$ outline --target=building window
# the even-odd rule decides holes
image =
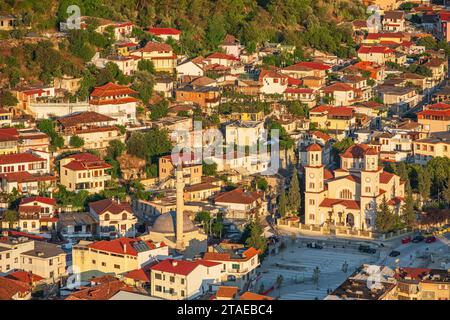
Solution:
[[[366,193],[370,193],[371,192],[371,188],[370,187],[366,187],[365,189]]]
[[[157,292],[162,292],[162,287],[158,285],[157,286],[156,284],[155,289]]]
[[[162,279],[162,275],[160,273],[156,273],[155,275],[155,279],[161,280]]]
[[[49,262],[49,266],[53,266],[53,259],[50,259]]]
[[[170,282],[173,283],[175,282],[175,277],[173,276],[170,277]]]
[[[315,215],[313,214],[309,214],[309,219],[311,220],[315,220]]]
[[[114,267],[116,269],[120,269],[120,265],[115,264]]]
[[[104,267],[106,267],[106,263],[104,262],[103,262],[100,264]]]
[[[310,199],[309,202],[310,205],[315,205],[315,200],[314,199]]]
[[[343,199],[352,199],[352,193],[350,190],[346,189],[345,189],[340,192],[340,198]]]

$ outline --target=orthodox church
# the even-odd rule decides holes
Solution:
[[[371,231],[375,231],[375,220],[377,209],[380,203],[386,198],[391,209],[397,214],[401,214],[401,208],[404,202],[405,192],[405,181],[401,180],[399,176],[386,172],[378,164],[379,154],[377,150],[365,144],[357,144],[350,147],[340,156],[340,168],[333,171],[327,170],[322,163],[322,148],[316,143],[307,146],[307,164],[305,168],[305,221],[306,225],[325,226],[336,226]]]

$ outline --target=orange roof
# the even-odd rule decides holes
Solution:
[[[17,293],[21,293],[24,294],[28,292],[31,292],[31,287],[27,284],[20,281],[15,280],[7,278],[8,277],[0,277],[0,300],[11,300]]]
[[[250,192],[242,188],[237,188],[231,191],[222,193],[216,196],[214,200],[215,202],[228,203],[246,204],[250,204],[256,201],[262,197],[262,194],[258,192]]]
[[[21,153],[19,154],[10,154],[0,155],[0,165],[11,164],[23,163],[34,162],[38,162],[45,161],[45,159],[39,157],[33,154],[29,153]]]
[[[91,92],[91,97],[106,97],[119,96],[124,95],[137,94],[137,92],[126,86],[114,84],[110,82],[100,87],[96,87],[92,93]]]
[[[374,155],[379,153],[374,149],[372,148],[366,144],[357,144],[350,146],[341,156],[341,157],[346,158],[363,158],[366,154],[370,155]],[[376,151],[374,153],[373,149],[374,150]]]
[[[11,273],[6,276],[7,278],[18,281],[28,284],[33,284],[34,282],[38,282],[44,280],[44,278],[40,276],[34,274],[30,272],[22,271],[19,270]]]
[[[152,34],[157,36],[162,35],[180,35],[181,33],[181,31],[174,28],[162,28],[152,27],[147,30]]]
[[[206,58],[209,59],[219,59],[235,61],[239,61],[241,60],[235,57],[235,56],[223,53],[217,52],[215,53],[213,53]]]
[[[104,283],[72,293],[65,300],[107,300],[109,299],[120,291],[123,290],[132,292],[134,290],[128,286],[120,280],[114,280],[116,281],[111,281]]]
[[[383,171],[384,172],[380,173],[380,183],[385,184],[389,183],[389,182],[395,175],[391,173]]]
[[[254,293],[250,292],[246,292],[241,295],[240,300],[274,300],[274,298],[267,296]]]
[[[337,107],[325,105],[321,105],[310,110],[310,114],[313,113],[325,113],[331,116],[344,116],[349,117],[353,116],[354,112],[354,108],[350,107]]]
[[[89,202],[89,207],[93,210],[99,215],[101,215],[107,212],[114,214],[117,214],[122,212],[125,211],[132,214],[132,210],[130,204],[127,202],[118,202],[111,199],[102,199],[104,200],[100,200],[93,202]]]
[[[394,54],[395,52],[395,50],[385,46],[361,46],[359,50],[358,49],[358,54]]]
[[[312,143],[314,144],[310,144],[306,149],[306,151],[322,151],[322,150],[321,146],[316,143]]]
[[[125,238],[120,238],[108,241],[99,241],[88,245],[89,248],[113,253],[121,254],[125,254],[135,256],[137,256],[138,252],[134,246],[139,243],[140,244],[144,244],[148,246],[148,250],[156,249],[158,247],[151,241],[146,241],[139,238]],[[159,247],[164,247],[165,245],[162,241]]]
[[[322,207],[326,207],[330,208],[337,204],[342,205],[347,208],[356,210],[360,209],[360,202],[352,200],[334,199],[329,198],[325,198],[320,204],[319,206]]]
[[[130,271],[124,275],[125,278],[134,279],[132,280],[138,281],[150,283],[150,269],[145,270],[141,268],[142,269],[138,269]]]
[[[188,275],[199,266],[201,265],[209,267],[220,265],[220,263],[202,260],[191,261],[181,260],[169,259],[165,259],[159,263],[149,268],[152,270],[165,272],[175,274],[187,276]]]
[[[216,297],[219,298],[225,298],[234,299],[236,296],[238,292],[238,287],[232,286],[220,286],[216,293]]]
[[[163,51],[164,52],[171,52],[173,51],[172,47],[169,44],[163,43],[149,41],[142,49],[141,48],[142,52],[155,52],[155,51],[159,52]]]

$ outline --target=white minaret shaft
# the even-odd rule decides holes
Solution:
[[[183,242],[184,208],[184,186],[183,171],[180,164],[176,168],[176,248],[183,248],[184,245]]]

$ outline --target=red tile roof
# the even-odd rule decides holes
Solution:
[[[234,286],[220,286],[216,293],[216,297],[219,298],[224,298],[233,299],[236,297],[239,288]]]
[[[91,92],[91,97],[107,97],[125,95],[137,94],[137,92],[126,86],[114,84],[110,82],[100,87],[96,87],[92,93]]]
[[[57,121],[65,127],[71,127],[80,125],[84,124],[102,122],[109,122],[114,121],[117,119],[95,112],[91,112],[87,111],[89,112],[83,112],[59,118]]]
[[[71,155],[66,158],[74,160],[72,161],[63,166],[63,167],[71,170],[78,171],[94,169],[108,169],[112,167],[101,159],[94,155],[90,153],[80,153],[78,154]]]
[[[351,91],[359,91],[350,85],[346,83],[338,82],[321,89],[325,92],[326,92],[345,91],[343,92]]]
[[[55,206],[56,204],[56,200],[52,198],[37,196],[33,196],[35,197],[30,197],[21,199],[20,205],[23,205],[36,202],[43,203]]]
[[[0,277],[0,300],[10,300],[18,293],[27,294],[25,293],[31,292],[31,287],[27,284],[20,281],[15,280],[4,277]]]
[[[125,278],[134,279],[132,280],[139,281],[149,283],[151,278],[150,275],[150,268],[147,268],[147,270],[145,270],[141,268],[142,269],[138,269],[130,271],[124,275]]]
[[[124,290],[125,291],[131,291],[129,292],[135,291],[130,287],[126,285],[126,284],[119,280],[115,280],[97,285],[96,286],[84,289],[71,294],[65,300],[108,300],[120,291]]]
[[[359,50],[358,49],[358,54],[394,54],[395,52],[395,50],[385,46],[361,46]]]
[[[259,254],[258,250],[252,247],[250,247],[242,254],[242,258],[233,258],[231,257],[231,253],[227,252],[222,253],[212,252],[207,252],[203,255],[205,260],[220,261],[245,261],[249,260],[254,257],[254,256]]]
[[[389,183],[389,182],[395,175],[391,173],[384,171],[380,173],[380,183],[385,184]]]
[[[355,109],[351,107],[338,107],[323,105],[311,109],[309,114],[314,113],[325,113],[331,116],[339,116],[350,117],[354,115]]]
[[[112,253],[132,255],[133,256],[137,256],[138,252],[133,246],[133,245],[138,243],[143,242],[149,246],[149,250],[155,249],[158,247],[151,241],[146,241],[139,238],[120,238],[108,241],[100,241],[92,243],[86,246],[90,247],[89,248]],[[159,247],[163,247],[166,245],[161,242]]]
[[[19,134],[16,128],[0,128],[0,141],[15,141],[19,140]]]
[[[129,212],[127,213],[132,213],[131,205],[127,202],[120,202],[120,203],[111,199],[104,199],[99,201],[91,202],[89,203],[89,207],[93,210],[99,215],[101,215],[107,212],[114,214],[118,214],[124,211]]]
[[[332,137],[327,134],[320,131],[313,131],[310,133],[313,137],[314,136],[325,141],[327,141],[331,139],[331,138]]]
[[[167,52],[171,52],[173,51],[172,47],[169,44],[163,43],[149,41],[142,49],[141,48],[142,52],[156,52],[154,51],[160,52],[162,51]]]
[[[325,207],[330,208],[338,204],[342,205],[347,208],[349,209],[353,209],[355,210],[360,209],[360,202],[352,200],[337,199],[325,198],[319,206],[321,207]]]
[[[258,294],[251,292],[245,292],[240,296],[240,300],[274,300],[274,298],[267,296],[259,294]]]
[[[44,280],[44,278],[40,276],[34,274],[30,272],[22,271],[16,271],[11,273],[6,276],[7,278],[31,285],[36,282],[38,282]]]
[[[216,263],[209,261],[200,260],[192,261],[179,260],[171,259],[165,259],[159,263],[149,268],[153,271],[160,271],[175,274],[187,276],[193,271],[200,265],[205,265],[203,266],[210,267],[220,265],[220,263]]]
[[[222,203],[230,203],[245,204],[249,204],[253,203],[262,197],[262,194],[258,192],[250,192],[242,188],[237,188],[231,191],[222,193],[216,196],[214,200],[217,204],[218,202]]]
[[[306,148],[306,151],[322,151],[322,147],[319,145],[315,143],[311,144]]]
[[[362,158],[367,154],[378,154],[371,151],[370,152],[368,151],[374,148],[372,148],[366,144],[357,144],[350,146],[341,156],[341,157],[346,158]]]
[[[26,171],[22,172],[18,172],[6,173],[0,174],[0,178],[5,180],[9,182],[30,182],[49,181],[55,181],[58,179],[54,176],[50,175],[46,175],[32,174]]]
[[[23,163],[34,162],[38,162],[45,161],[45,159],[39,157],[33,154],[29,153],[21,153],[19,154],[14,154],[0,155],[0,165],[11,164]]]
[[[174,28],[164,28],[152,27],[147,30],[152,34],[157,36],[162,35],[180,35],[181,33],[181,31]]]
[[[241,60],[235,57],[235,56],[223,53],[217,52],[215,53],[213,53],[206,58],[209,59],[218,59],[234,61],[239,61]]]

